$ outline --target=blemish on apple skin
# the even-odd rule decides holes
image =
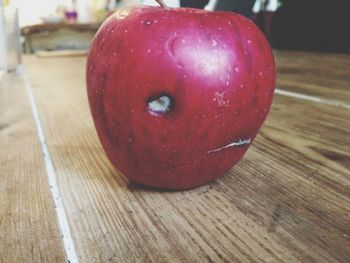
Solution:
[[[235,66],[234,71],[235,69],[235,73],[236,71],[238,74],[239,70],[238,66]]]
[[[217,41],[213,39],[211,39],[212,43],[212,46],[215,47],[217,46]]]
[[[214,98],[213,101],[218,103],[218,107],[225,107],[229,106],[229,100],[225,100],[224,98],[225,94],[225,91],[221,92],[216,91],[214,94]]]
[[[259,85],[256,85],[254,89],[255,93],[257,93],[258,92],[260,88]]]
[[[253,107],[257,105],[259,98],[258,96],[254,96],[252,100],[252,105]]]
[[[222,147],[208,151],[207,152],[208,154],[218,152],[224,150],[228,148],[234,147],[238,147],[251,144],[251,142],[252,142],[250,138],[246,138],[248,139],[240,139],[231,143],[228,144]]]
[[[148,20],[143,23],[146,25],[151,25],[152,23],[153,22]]]

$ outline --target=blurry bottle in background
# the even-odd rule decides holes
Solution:
[[[4,10],[1,0],[0,2],[0,74],[2,70],[3,71],[7,70],[7,63],[6,54],[5,35],[4,14]]]
[[[20,42],[20,32],[18,20],[18,10],[6,2],[6,6],[3,5],[1,0],[0,2],[0,70],[7,72],[13,71],[17,69],[21,62],[21,58],[22,50]]]
[[[92,20],[91,1],[83,0],[77,0],[76,5],[76,7],[78,15],[78,22],[81,23],[89,23],[93,22]]]

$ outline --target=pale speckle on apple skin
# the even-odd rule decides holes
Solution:
[[[218,43],[217,42],[216,40],[212,39],[211,38],[212,46],[215,47],[216,47]]]
[[[237,65],[234,69],[236,73],[237,72],[238,74],[239,70],[239,67]]]
[[[218,107],[225,107],[229,106],[229,100],[225,100],[224,95],[225,97],[225,91],[221,92],[216,91],[214,94],[214,98],[213,101],[216,102],[217,102]]]

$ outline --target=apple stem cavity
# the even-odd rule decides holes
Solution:
[[[172,102],[170,97],[166,95],[162,95],[157,98],[152,100],[148,102],[148,110],[153,113],[159,114],[163,114],[169,111],[171,106],[171,104]]]
[[[164,0],[154,0],[163,8],[167,8],[166,4],[162,1]]]

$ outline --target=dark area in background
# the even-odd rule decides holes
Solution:
[[[185,7],[198,8],[203,8],[208,4],[209,0],[180,0],[180,3],[181,7]]]
[[[334,0],[330,1],[322,0],[281,0],[282,5],[275,13],[267,12],[262,12],[253,16],[250,10],[254,4],[254,0],[218,0],[214,10],[223,10],[236,12],[253,19],[265,33],[270,41],[272,46],[277,49],[318,51],[341,52],[350,52],[350,0]],[[204,8],[209,1],[207,0],[180,0],[181,7]]]
[[[252,17],[252,9],[255,2],[255,0],[218,0],[214,8],[218,11],[232,11],[238,13],[247,17],[250,18]]]
[[[274,15],[271,26],[271,34],[270,39],[273,47],[279,49],[284,49],[322,51],[350,51],[350,0],[334,0],[330,1],[320,0],[284,0],[280,9]]]

